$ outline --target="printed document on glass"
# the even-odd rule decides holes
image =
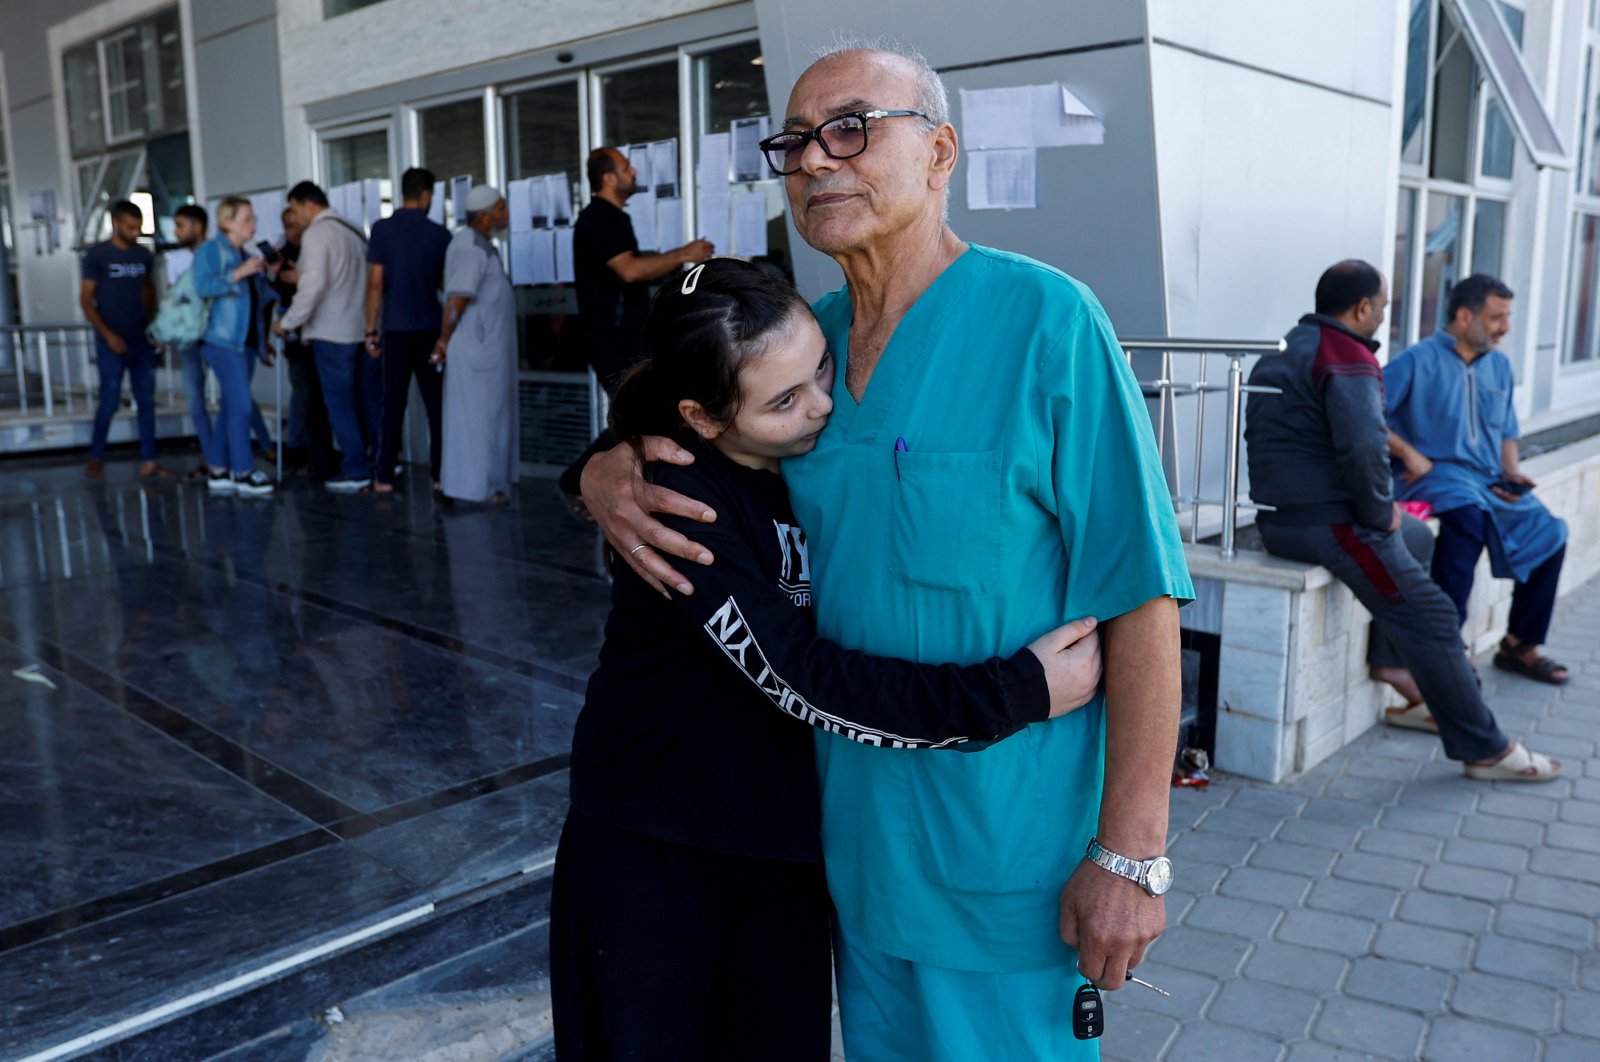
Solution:
[[[286,195],[283,191],[256,193],[249,197],[257,223],[255,242],[266,240],[276,246],[281,244],[285,235],[282,223],[282,213],[287,204]]]
[[[702,191],[717,188],[725,189],[730,180],[730,133],[703,134],[700,139],[699,168],[699,184]]]
[[[525,286],[533,283],[532,277],[534,272],[532,229],[527,230],[513,230],[510,234],[510,278],[513,286]]]
[[[573,229],[567,225],[554,229],[555,247],[555,283],[568,284],[575,282],[574,238]]]
[[[439,224],[444,224],[445,216],[445,181],[435,181],[433,187],[433,196],[428,213],[429,219]]]
[[[971,151],[966,153],[967,167],[967,206],[969,210],[1004,209],[1032,209],[1037,206],[1036,187],[1036,166],[1037,152],[1031,148]]]
[[[559,172],[543,176],[543,180],[546,186],[546,194],[549,204],[551,224],[567,225],[572,223],[572,200],[571,183],[566,172]]]
[[[635,171],[635,179],[636,185],[639,189],[653,191],[654,183],[650,149],[648,144],[627,145],[625,154]]]
[[[1078,97],[1059,83],[961,91],[962,144],[969,151],[999,149],[1073,146],[1103,143],[1104,127],[1100,118]]]
[[[656,198],[653,191],[641,191],[628,198],[625,210],[631,219],[638,247],[641,252],[653,252],[659,250],[660,246],[656,232]]]
[[[758,143],[768,135],[771,119],[767,116],[745,118],[732,121],[732,148],[734,168],[734,180],[739,181],[755,181],[764,179],[772,175],[763,158]]]
[[[650,167],[653,179],[653,187],[657,198],[676,197],[678,193],[679,168],[678,143],[676,139],[653,141],[649,145]]]
[[[466,202],[472,188],[472,177],[467,175],[452,177],[450,197],[453,205],[455,223],[459,225],[465,224]]]
[[[767,228],[767,193],[759,190],[735,193],[732,197],[733,237],[733,251],[738,257],[749,258],[763,256],[768,253]]]
[[[383,181],[379,179],[366,179],[362,183],[363,211],[362,218],[369,232],[372,225],[383,217]]]
[[[657,198],[657,242],[662,251],[672,250],[682,246],[687,242],[684,236],[684,203],[676,197]]]
[[[555,253],[555,233],[548,229],[535,229],[530,233],[532,249],[532,284],[553,284],[556,280]]]
[[[521,179],[508,182],[506,189],[507,206],[510,215],[509,228],[513,235],[529,231],[533,228],[534,209],[532,202],[532,189],[535,179]]]

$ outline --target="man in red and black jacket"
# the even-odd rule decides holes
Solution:
[[[1251,385],[1275,389],[1276,393],[1250,393],[1247,404],[1247,450],[1252,499],[1265,507],[1256,518],[1266,549],[1277,556],[1323,566],[1348,585],[1375,618],[1367,659],[1373,677],[1391,684],[1408,700],[1405,707],[1385,711],[1388,724],[1439,733],[1447,756],[1465,762],[1467,774],[1474,778],[1540,781],[1555,777],[1560,765],[1513,743],[1500,731],[1461,644],[1456,608],[1428,573],[1434,538],[1425,524],[1399,510],[1394,501],[1383,399],[1383,373],[1375,355],[1388,301],[1387,285],[1380,271],[1364,261],[1347,260],[1328,268],[1317,284],[1315,310],[1286,335],[1284,354],[1262,358],[1250,376]]]

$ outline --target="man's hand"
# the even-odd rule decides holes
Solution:
[[[711,242],[703,238],[699,238],[686,245],[680,250],[685,264],[698,264],[707,261],[714,253],[714,247]]]
[[[283,318],[279,317],[274,320],[271,330],[274,335],[279,336],[285,335],[286,331]]]
[[[693,593],[693,587],[656,550],[705,565],[713,563],[712,552],[661,524],[650,513],[667,513],[707,523],[715,521],[716,513],[701,502],[646,482],[642,468],[646,461],[691,465],[694,456],[664,437],[649,436],[642,441],[641,452],[624,443],[591,458],[585,466],[580,480],[583,500],[613,548],[648,585],[665,595],[668,584],[685,596]]]
[[[429,364],[442,365],[446,363],[447,359],[447,353],[448,341],[440,338],[437,342],[428,360]]]
[[[382,346],[381,337],[376,334],[370,334],[365,337],[365,349],[368,356],[373,359],[379,359],[382,355]]]
[[[1162,933],[1165,925],[1164,897],[1150,897],[1137,883],[1113,874],[1085,858],[1061,892],[1059,929],[1062,940],[1078,952],[1078,970],[1101,989],[1114,990],[1123,986],[1127,973],[1142,961],[1147,947]]]
[[[1408,484],[1414,483],[1432,471],[1434,464],[1432,460],[1413,448],[1402,459],[1404,468],[1400,475],[1401,480]]]
[[[298,272],[297,265],[292,261],[284,260],[277,273],[277,279],[279,283],[298,286]]]
[[[263,350],[260,356],[260,360],[261,364],[267,367],[272,367],[275,363],[275,357],[271,349],[268,348]]]
[[[118,356],[124,356],[127,352],[127,343],[121,336],[111,332],[105,339],[105,344],[112,354]]]
[[[232,283],[237,283],[249,277],[262,273],[266,265],[265,259],[260,256],[254,255],[247,258],[237,267],[232,272],[231,277]]]
[[[1502,472],[1501,481],[1525,486],[1530,491],[1536,487],[1535,481],[1520,472]],[[1503,489],[1497,484],[1491,484],[1490,489],[1497,496],[1503,500],[1514,503],[1520,501],[1526,497],[1527,492],[1520,494],[1513,493]]]

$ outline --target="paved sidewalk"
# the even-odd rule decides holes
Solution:
[[[1174,791],[1172,820],[1177,881],[1168,901],[1169,928],[1138,973],[1172,993],[1170,1000],[1133,985],[1109,996],[1103,1057],[1131,1062],[1355,1059],[1600,1060],[1600,955],[1595,952],[1600,883],[1600,579],[1562,600],[1548,652],[1574,669],[1571,682],[1560,690],[1499,672],[1481,658],[1478,669],[1504,731],[1563,761],[1564,777],[1542,785],[1468,782],[1431,735],[1376,726],[1357,742],[1291,783],[1275,786],[1224,777],[1204,791]]]

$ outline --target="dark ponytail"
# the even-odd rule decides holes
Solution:
[[[619,438],[634,440],[646,435],[664,435],[688,442],[698,439],[684,422],[677,407],[684,398],[696,400],[714,421],[730,423],[739,410],[739,372],[748,361],[760,356],[797,311],[808,312],[803,298],[785,278],[764,268],[735,259],[718,257],[687,273],[671,275],[655,297],[645,331],[651,357],[635,367],[620,384],[611,405],[611,426]]]

